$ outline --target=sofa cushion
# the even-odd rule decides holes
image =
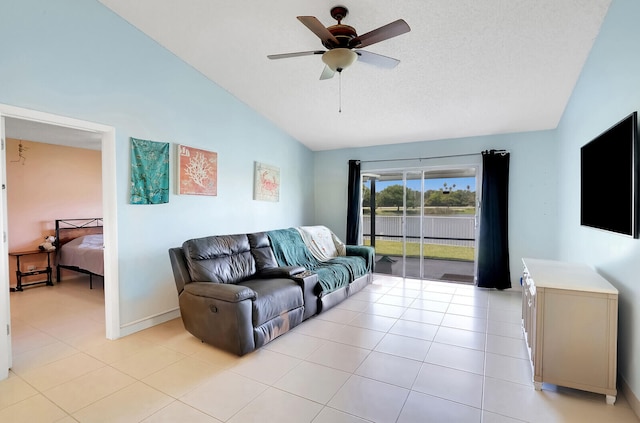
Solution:
[[[278,279],[257,279],[245,281],[237,284],[250,288],[256,293],[256,297],[252,304],[253,324],[256,327],[282,314],[299,307],[303,306],[303,295],[300,287],[294,280],[277,278]]]
[[[277,263],[271,247],[271,244],[266,232],[260,232],[256,233],[247,234],[252,254],[256,263],[256,271],[259,273],[267,269],[272,269],[278,267],[278,263]]]
[[[183,243],[183,250],[192,282],[208,281],[220,283],[236,283],[251,277],[256,273],[255,261],[250,251],[250,245],[246,234],[240,235],[228,235],[212,236],[188,240]]]

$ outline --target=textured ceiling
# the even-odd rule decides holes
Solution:
[[[264,1],[176,0],[99,0],[106,6],[312,150],[321,150],[548,129],[556,128],[608,8],[611,0],[411,0],[395,2],[364,0],[346,2],[299,0]],[[339,77],[323,81],[319,78],[324,66],[319,55],[268,61],[266,55],[323,49],[319,39],[295,18],[300,15],[316,16],[326,27],[335,24],[328,11],[338,3],[348,7],[349,14],[342,23],[355,27],[359,35],[403,17],[412,32],[369,46],[365,50],[399,59],[400,63],[395,69],[386,69],[359,62],[344,71],[341,80],[341,114]]]

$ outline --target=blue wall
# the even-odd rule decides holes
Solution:
[[[632,112],[640,110],[640,57],[638,53],[640,2],[633,0],[614,0],[582,72],[557,130],[560,163],[559,174],[559,231],[557,237],[559,245],[559,258],[571,261],[585,262],[593,266],[619,290],[618,371],[633,392],[640,398],[640,284],[640,240],[580,226],[580,147]]]
[[[242,103],[96,1],[76,0],[21,0],[3,3],[0,12],[0,103],[113,126],[116,130],[117,199],[120,305],[120,324],[127,325],[176,308],[177,302],[167,249],[193,237],[264,230],[312,223],[314,214],[313,192],[313,153]],[[129,137],[182,144],[218,152],[218,197],[178,196],[173,194],[175,149],[172,149],[172,194],[167,205],[129,205]],[[279,203],[253,201],[254,160],[280,167],[282,183]]]

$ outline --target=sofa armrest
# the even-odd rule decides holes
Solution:
[[[190,294],[197,296],[210,298],[232,303],[240,302],[247,299],[256,299],[256,292],[247,287],[233,284],[225,284],[209,282],[194,282],[186,285],[185,284],[184,291]]]
[[[318,283],[318,275],[313,272],[305,271],[300,273],[294,274],[291,278],[301,287],[303,294],[304,307],[303,320],[305,320],[318,313],[318,297],[315,290]]]
[[[374,271],[375,257],[375,249],[370,246],[364,246],[346,245],[346,256],[359,256],[364,258],[366,263],[367,269],[368,271],[372,272]]]
[[[298,273],[304,272],[306,269],[301,266],[284,266],[280,267],[276,267],[264,269],[255,275],[260,278],[287,278]]]

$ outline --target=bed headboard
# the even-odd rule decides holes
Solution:
[[[83,219],[61,219],[55,221],[56,226],[55,235],[56,239],[55,244],[56,248],[58,248],[70,241],[81,236],[103,233],[103,218],[85,218]]]

